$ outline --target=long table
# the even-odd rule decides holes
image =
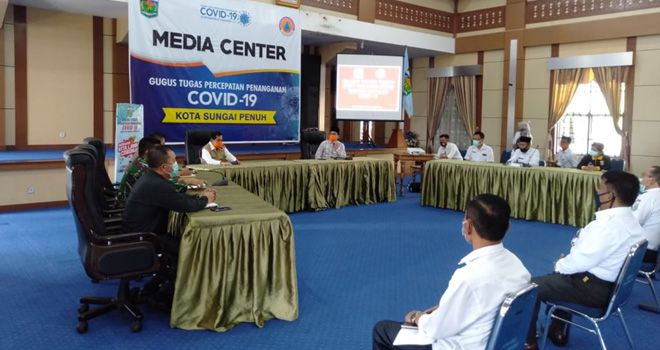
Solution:
[[[422,186],[422,205],[458,210],[464,210],[470,200],[475,196],[482,193],[496,194],[506,199],[511,207],[513,217],[517,218],[578,226],[584,226],[591,220],[595,210],[595,193],[601,174],[600,172],[589,172],[572,169],[537,167],[520,168],[491,163],[482,163],[463,161],[435,160],[426,163],[425,174]]]
[[[216,187],[219,205],[229,206],[231,210],[220,212],[205,210],[193,213],[172,213],[170,220],[170,231],[181,236],[176,283],[170,322],[170,326],[189,330],[204,329],[226,332],[240,322],[253,322],[262,328],[265,321],[274,318],[292,321],[298,318],[298,297],[293,228],[288,215],[235,184],[225,186]]]
[[[191,165],[190,168],[195,169],[198,177],[212,183],[219,179],[226,178],[258,196],[278,208],[288,213],[309,210],[320,210],[328,208],[338,208],[346,205],[367,204],[395,200],[395,178],[394,169],[391,161],[363,157],[350,160],[249,161],[234,166],[220,165]]]

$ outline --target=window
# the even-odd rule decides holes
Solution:
[[[573,139],[572,146],[573,151],[579,154],[588,154],[592,142],[599,142],[605,144],[604,153],[610,156],[619,156],[622,148],[622,137],[616,131],[604,97],[597,83],[593,78],[592,72],[586,81],[580,84],[564,115],[555,128],[555,144],[558,150],[561,136],[569,136]],[[624,105],[622,93],[622,98],[620,114],[623,115]],[[622,119],[619,119],[619,127],[622,127],[621,123]]]
[[[434,136],[434,153],[436,152],[439,145],[439,135],[447,133],[446,134],[450,135],[450,141],[456,144],[460,150],[465,150],[470,146],[471,140],[471,135],[468,135],[465,125],[458,111],[455,91],[453,87],[451,87],[447,94],[444,103],[440,125]]]

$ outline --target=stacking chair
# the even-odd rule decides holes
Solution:
[[[527,331],[530,324],[538,293],[536,284],[533,283],[517,292],[507,295],[498,312],[485,350],[518,350],[523,348],[527,335]]]
[[[559,302],[558,303],[546,302],[549,307],[547,311],[547,316],[545,322],[546,326],[542,337],[541,350],[545,349],[545,345],[548,335],[549,325],[552,318],[563,321],[596,335],[598,337],[602,350],[607,349],[598,324],[608,319],[610,315],[615,315],[619,317],[629,343],[631,348],[634,348],[633,342],[622,314],[621,307],[630,297],[635,280],[642,263],[643,256],[646,250],[647,244],[647,240],[642,240],[631,247],[616,280],[610,301],[605,309],[586,307],[578,304]],[[592,324],[594,328],[592,329],[562,318],[553,314],[555,310],[562,310],[580,317]]]
[[[639,304],[639,308],[646,311],[652,311],[650,312],[660,313],[660,299],[656,291],[653,280],[656,273],[660,273],[660,255],[659,253],[655,265],[648,263],[643,263],[639,273],[637,281],[644,284],[648,284],[651,290],[654,300],[649,302],[643,302]]]
[[[214,132],[213,130],[203,129],[190,129],[186,131],[185,142],[186,164],[200,164],[201,151],[204,146],[210,141],[211,136]]]
[[[131,330],[135,332],[141,330],[143,315],[136,306],[137,294],[130,291],[129,282],[148,274],[153,274],[159,271],[162,254],[155,234],[142,232],[134,233],[108,234],[102,213],[97,205],[92,204],[95,200],[93,177],[95,170],[95,161],[90,153],[80,149],[75,149],[64,152],[67,175],[67,197],[72,211],[78,239],[78,253],[86,273],[92,280],[120,280],[116,297],[81,297],[78,312],[77,332],[87,333],[89,320],[115,309],[126,310],[132,319]],[[90,305],[101,305],[97,308],[90,310]]]

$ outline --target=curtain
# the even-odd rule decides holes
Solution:
[[[452,78],[453,85],[456,93],[456,102],[458,110],[467,131],[470,136],[475,132],[476,124],[476,76],[457,76]]]
[[[623,85],[627,80],[629,72],[629,67],[625,66],[619,66],[615,67],[596,67],[592,68],[595,80],[599,86],[601,91],[604,96],[617,133],[622,136],[623,146],[621,150],[621,156],[628,164],[629,144],[627,138],[619,124],[621,119],[621,102],[624,91]]]
[[[430,81],[429,100],[427,124],[426,146],[427,152],[433,152],[433,137],[440,124],[442,113],[443,103],[449,90],[451,83],[451,78],[431,78]]]
[[[550,109],[548,117],[548,139],[551,140],[553,139],[552,131],[564,114],[572,99],[576,92],[583,75],[586,70],[581,68],[576,68],[574,69],[566,69],[554,70],[551,76],[551,96]],[[553,146],[551,150],[552,159],[554,159],[555,150]]]
[[[450,88],[444,104],[441,121],[439,127],[435,133],[433,141],[434,146],[433,150],[434,154],[439,146],[439,135],[445,133],[450,135],[450,141],[456,144],[460,150],[465,150],[470,146],[471,140],[471,136],[466,129],[457,107],[455,88]]]

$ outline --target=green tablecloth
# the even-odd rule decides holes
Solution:
[[[181,235],[181,242],[174,298],[171,313],[170,326],[189,330],[198,329],[208,329],[218,331],[227,331],[240,322],[254,322],[261,328],[268,319],[296,320],[298,316],[298,295],[293,231],[291,223],[286,214],[231,182],[228,186],[217,187],[219,204],[231,207],[229,211],[215,212],[207,210],[187,214],[173,213],[170,220],[170,227],[175,234]]]
[[[395,188],[394,169],[391,161],[367,158],[357,158],[349,161],[337,160],[253,161],[234,166],[202,165],[190,165],[192,169],[198,170],[197,176],[211,184],[222,177],[234,182],[268,202],[286,212],[295,212],[307,210],[317,210],[354,204],[368,204],[395,200]]]
[[[459,210],[464,210],[470,199],[481,193],[490,193],[498,195],[506,199],[511,207],[513,217],[518,218],[578,226],[584,226],[591,220],[595,210],[595,191],[602,173],[569,169],[538,167],[524,168],[512,167],[499,164],[444,160],[426,162],[422,187],[422,205]]]

